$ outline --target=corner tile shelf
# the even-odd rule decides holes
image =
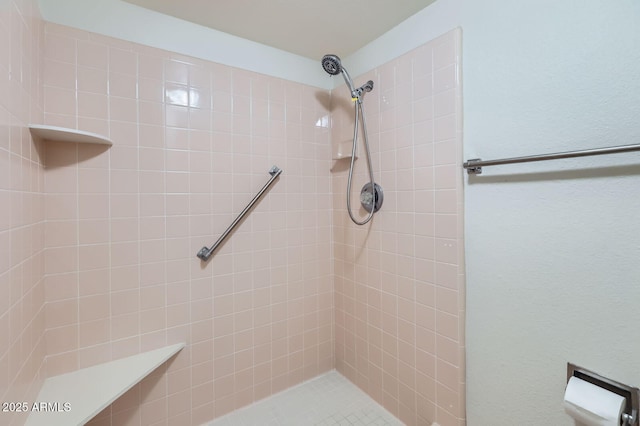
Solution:
[[[184,347],[184,342],[121,359],[78,370],[73,372],[52,377],[45,380],[36,400],[39,403],[58,403],[58,411],[31,411],[26,423],[27,426],[60,426],[83,425],[140,381],[178,352]],[[63,411],[63,403],[69,403],[67,411]]]
[[[30,124],[29,127],[31,134],[36,137],[46,140],[94,144],[113,145],[112,141],[104,136],[98,134],[72,129],[54,126]]]
[[[341,140],[343,141],[333,142],[332,145],[332,160],[339,160],[348,158],[350,159],[352,155],[352,140]],[[357,151],[355,158],[358,159]]]

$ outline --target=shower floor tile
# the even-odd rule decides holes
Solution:
[[[327,426],[331,425],[348,426],[403,426],[401,422],[357,387],[336,371],[332,371],[325,374],[241,409],[234,411],[211,422],[206,426],[305,426],[310,425]]]

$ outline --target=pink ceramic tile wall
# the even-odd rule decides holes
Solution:
[[[351,223],[346,212],[347,159],[334,161],[332,179],[334,210],[334,254],[336,298],[336,368],[361,387],[408,425],[428,425],[435,421],[444,426],[464,425],[464,279],[462,205],[460,49],[460,30],[454,30],[356,79],[356,86],[371,78],[375,84],[374,91],[367,94],[364,101],[376,180],[384,189],[384,204],[370,225],[359,227]],[[332,93],[333,143],[351,138],[353,115],[350,97],[343,86]],[[360,145],[353,186],[352,207],[364,218],[358,198],[360,189],[367,180],[364,146]]]
[[[0,246],[0,349],[0,392],[5,400],[32,400],[42,379],[40,370],[46,352],[47,374],[52,375],[179,341],[188,342],[184,351],[101,413],[94,424],[197,424],[333,367],[335,352],[337,367],[408,424],[436,421],[443,425],[464,423],[463,278],[460,154],[459,32],[451,33],[369,73],[377,88],[366,100],[375,167],[386,194],[385,206],[369,230],[350,225],[344,210],[345,167],[342,163],[329,164],[329,131],[317,126],[328,113],[328,94],[304,86],[49,24],[41,55],[42,24],[33,1],[11,2],[0,7],[0,66],[6,78],[0,81]],[[265,181],[271,163],[286,170],[281,179],[207,266],[200,267],[194,252],[214,240]],[[25,125],[44,120],[48,123],[102,133],[115,140],[112,149],[64,143],[39,144],[30,138]],[[333,98],[333,140],[350,137],[351,110],[336,91]],[[336,284],[336,335],[333,349],[333,278]],[[25,418],[3,415],[3,423],[22,422]],[[365,181],[363,169],[357,170],[355,189]]]
[[[0,4],[0,402],[34,401],[42,379],[41,366],[45,356],[44,337],[43,236],[44,221],[43,212],[43,172],[41,159],[42,145],[32,140],[27,127],[29,123],[42,121],[42,99],[39,87],[39,60],[42,41],[42,24],[34,1],[5,1]],[[0,411],[0,424],[22,424],[26,415],[13,413],[9,406],[9,412]]]
[[[45,26],[44,83],[45,123],[100,133],[114,140],[112,148],[60,142],[47,145],[45,181],[46,325],[47,373],[53,375],[177,342],[186,342],[188,346],[166,365],[107,408],[91,423],[124,425],[199,424],[333,368],[333,286],[331,252],[332,206],[328,127],[317,126],[328,113],[329,93],[310,87],[51,24]],[[211,245],[270,177],[267,172],[274,163],[284,170],[280,178],[206,265],[194,256],[203,245]]]

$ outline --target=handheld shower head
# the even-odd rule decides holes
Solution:
[[[346,69],[342,66],[340,58],[334,54],[328,54],[323,57],[321,62],[324,70],[329,74],[333,76],[341,73],[352,95],[352,97],[356,98],[357,94],[353,85],[353,83]]]
[[[342,72],[342,67],[340,59],[337,55],[329,54],[323,57],[321,62],[324,69],[328,74],[332,75],[336,75]]]

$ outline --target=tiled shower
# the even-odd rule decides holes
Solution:
[[[345,210],[347,160],[332,160],[332,144],[349,137],[352,123],[351,101],[343,89],[325,90],[41,21],[34,1],[13,1],[0,15],[0,274],[0,393],[4,400],[34,400],[42,379],[174,343],[188,344],[181,352],[98,415],[90,424],[120,425],[201,424],[335,368],[406,424],[464,425],[464,294],[462,221],[460,35],[457,29],[361,76],[377,84],[364,100],[377,180],[385,190],[385,204],[370,226],[351,225]],[[195,256],[200,247],[213,243],[267,179],[271,165],[282,167],[284,173],[208,263],[201,263]],[[32,140],[27,124],[43,123],[108,135],[113,147]],[[21,425],[25,417],[2,413],[2,417]],[[364,184],[364,170],[358,169],[354,189]]]
[[[335,282],[335,332],[336,368],[407,424],[429,425],[436,419],[440,425],[458,425],[464,417],[464,267],[462,205],[461,142],[460,31],[454,30],[373,70],[361,78],[377,81],[377,96],[364,98],[372,146],[376,179],[384,189],[384,204],[370,229],[353,225],[346,214],[346,171],[334,165],[333,182],[333,231]],[[332,92],[333,143],[349,137],[353,122],[347,90]],[[360,188],[368,179],[363,166],[353,188]],[[352,205],[358,205],[358,193],[354,190]],[[364,156],[364,150],[359,146],[359,155]]]

